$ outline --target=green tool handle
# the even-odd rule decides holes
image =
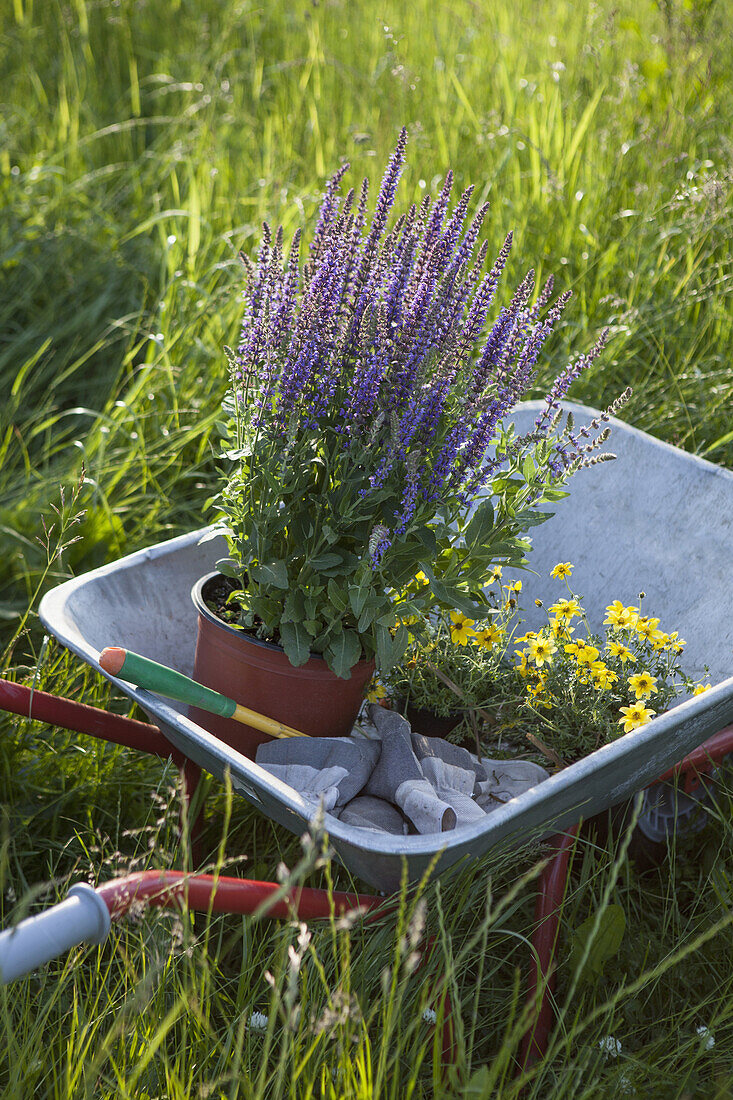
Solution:
[[[118,676],[138,686],[201,709],[248,725],[273,737],[282,738],[308,736],[300,731],[250,709],[170,668],[133,652],[117,647],[107,647],[100,655],[99,662],[101,667],[112,675]]]
[[[107,647],[100,656],[99,663],[103,669],[137,686],[224,717],[232,717],[237,705],[235,701],[211,689],[168,667],[130,651],[116,647]]]

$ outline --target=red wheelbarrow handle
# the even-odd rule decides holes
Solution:
[[[38,915],[30,917],[0,933],[0,983],[12,982],[77,945],[87,942],[101,944],[109,933],[111,921],[118,919],[134,905],[141,902],[162,907],[217,913],[259,914],[272,918],[287,918],[294,915],[304,920],[324,919],[350,911],[374,911],[372,919],[376,918],[378,908],[385,912],[392,907],[384,898],[300,887],[285,892],[279,884],[219,876],[190,874],[182,871],[143,871],[111,881],[95,889],[83,883],[72,887],[66,899]]]
[[[36,720],[119,744],[165,758],[172,756],[176,763],[180,763],[184,758],[167,740],[156,726],[111,713],[104,710],[34,689],[0,678],[0,708],[32,720]]]

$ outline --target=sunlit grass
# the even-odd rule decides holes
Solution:
[[[44,649],[34,610],[42,589],[126,552],[201,525],[217,473],[210,436],[226,381],[222,345],[237,340],[239,250],[253,251],[262,219],[284,223],[286,235],[314,213],[325,178],[345,159],[375,183],[402,124],[410,128],[403,200],[437,192],[447,167],[491,204],[486,232],[496,251],[509,228],[516,234],[507,287],[530,266],[575,293],[537,382],[611,326],[610,346],[575,398],[601,406],[630,383],[635,389],[625,419],[710,460],[733,466],[731,205],[732,17],[724,3],[556,3],[291,1],[257,5],[244,1],[14,0],[0,10],[2,97],[0,164],[0,647],[6,674],[88,703],[125,708],[100,680],[53,644]],[[536,864],[536,851],[515,865],[481,865],[427,887],[426,933],[437,938],[432,961],[408,974],[404,944],[414,912],[378,927],[315,930],[289,1003],[298,928],[231,918],[202,922],[155,913],[117,928],[101,950],[80,951],[0,994],[5,1059],[0,1076],[7,1097],[404,1096],[519,1096],[515,1056],[522,1032],[533,886],[511,887]],[[660,871],[644,877],[614,849],[581,841],[563,920],[557,997],[560,1021],[549,1056],[526,1084],[527,1096],[612,1096],[630,1084],[640,1096],[725,1096],[731,1074],[730,807],[726,799],[702,838],[684,842]],[[180,857],[173,767],[20,719],[2,718],[2,920],[35,885],[53,883],[36,906],[64,895],[71,878],[105,879],[128,867],[172,866]],[[298,842],[241,804],[234,804],[225,865],[266,880],[302,859]],[[615,904],[626,913],[623,945],[595,982],[573,981],[572,933]],[[40,521],[57,522],[60,484],[69,497],[84,462],[80,539],[58,556]],[[456,1012],[457,1069],[444,1075],[433,1031],[421,1015],[448,989]],[[227,797],[214,782],[208,840],[216,852]],[[598,1041],[609,1034],[622,1041],[622,1058],[605,1060]],[[248,1027],[253,1010],[269,1015],[269,1032]],[[705,1024],[716,1034],[709,1052],[695,1030]],[[280,1016],[298,1003],[301,1015],[291,1027]]]

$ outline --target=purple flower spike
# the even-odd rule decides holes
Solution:
[[[366,555],[376,569],[386,568],[396,541],[401,543],[438,510],[470,503],[512,455],[497,459],[493,449],[502,422],[533,385],[540,355],[560,319],[570,294],[561,295],[551,306],[552,277],[533,301],[534,275],[530,270],[505,308],[494,310],[496,294],[513,242],[509,232],[491,268],[486,272],[487,243],[478,241],[489,205],[470,215],[471,186],[452,205],[453,173],[448,171],[437,198],[426,197],[389,224],[405,159],[407,132],[403,128],[385,170],[370,217],[368,181],[342,197],[341,188],[348,166],[344,163],[327,184],[305,263],[301,266],[301,234],[297,230],[288,253],[281,234],[265,225],[256,262],[245,261],[248,273],[239,345],[229,358],[233,395],[246,431],[278,472],[291,464],[319,472],[330,492],[347,482],[360,515],[371,518]],[[604,333],[593,348],[560,370],[535,425],[539,438],[551,433],[560,403],[572,382],[593,364],[605,342]],[[589,456],[595,424],[553,439],[548,474],[558,478]]]

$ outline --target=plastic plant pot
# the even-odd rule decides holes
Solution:
[[[416,707],[408,703],[404,713],[410,723],[412,730],[425,736],[445,738],[447,734],[459,725],[463,718],[463,711],[451,711],[447,716],[439,716],[429,709]],[[403,709],[402,703],[398,708],[402,713]]]
[[[209,609],[206,596],[220,576],[215,572],[203,577],[193,586],[192,597],[198,616],[198,626],[193,678],[250,708],[311,736],[326,737],[344,736],[350,733],[362,702],[366,685],[374,673],[374,662],[363,660],[354,667],[348,680],[335,676],[322,656],[314,655],[301,666],[293,667],[281,646],[256,638],[225,623]],[[254,759],[257,747],[271,738],[252,727],[193,708],[189,710],[190,717],[245,756]]]

